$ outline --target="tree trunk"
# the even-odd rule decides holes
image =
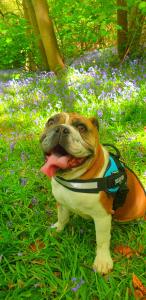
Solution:
[[[145,16],[141,14],[141,12],[136,5],[131,10],[129,18],[129,26],[128,39],[127,50],[128,52],[131,56],[136,55],[139,53],[140,47],[140,41],[143,27],[144,23]]]
[[[37,69],[37,67],[34,61],[33,55],[31,50],[29,50],[27,54],[25,65],[25,67],[27,70],[36,71]],[[29,24],[30,24],[30,20],[28,11],[26,6],[26,2],[27,1],[23,0],[22,4],[23,6],[24,16],[28,23]],[[31,33],[31,29],[28,29],[26,34],[29,36]],[[33,49],[34,47],[34,45],[30,45],[30,48]]]
[[[53,25],[51,20],[49,17],[49,8],[46,0],[32,0],[32,2],[34,9],[41,37],[44,47],[46,53],[47,59],[50,69],[56,73],[58,72],[65,67],[58,48],[57,42],[54,31]]]
[[[39,65],[40,69],[49,70],[49,67],[45,51],[40,35],[40,33],[37,22],[33,6],[31,0],[23,0],[23,5],[24,9],[27,13],[29,21],[33,29],[33,31],[35,35],[38,40],[38,49],[40,50],[41,64]]]
[[[122,27],[122,29],[118,29],[117,32],[117,42],[118,54],[120,59],[124,59],[123,58],[126,52],[127,47],[128,29],[127,11],[127,1],[125,0],[117,0],[117,6],[119,6],[119,8],[117,10],[117,25],[121,27]]]

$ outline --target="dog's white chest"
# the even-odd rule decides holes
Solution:
[[[76,192],[70,190],[66,188],[60,184],[54,179],[52,179],[52,191],[54,196],[58,203],[62,204],[70,210],[77,214],[82,215],[89,216],[93,218],[98,214],[102,215],[103,217],[106,213],[107,214],[105,210],[101,204],[99,200],[99,195],[100,193],[95,194],[91,194]]]

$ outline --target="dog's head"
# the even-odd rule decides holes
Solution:
[[[55,176],[56,174],[68,179],[75,178],[82,175],[88,168],[96,155],[97,149],[99,143],[98,138],[98,121],[94,118],[86,118],[78,114],[74,113],[61,113],[53,116],[47,121],[44,131],[40,139],[42,149],[46,157],[47,163],[45,166],[45,171],[48,176]]]

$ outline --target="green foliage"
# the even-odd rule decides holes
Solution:
[[[35,50],[33,49],[32,48],[32,41],[36,41],[33,35],[28,32],[29,31],[29,27],[26,20],[23,18],[19,16],[12,13],[6,13],[0,20],[0,30],[1,34],[0,43],[0,54],[1,60],[0,67],[1,69],[8,68],[19,67],[24,65],[26,60],[27,54]],[[37,51],[37,47],[34,54],[33,52],[35,58]]]
[[[142,14],[146,16],[146,2],[145,1],[141,1],[139,4],[139,9],[140,9]]]
[[[112,39],[113,43],[113,37],[114,33],[113,29],[113,25],[115,22],[115,10],[116,8],[114,0],[107,1],[91,0],[93,1],[85,0],[81,1],[75,0],[76,1],[67,0],[69,1],[59,0],[57,1],[53,0],[49,0],[50,9],[50,13],[54,21],[57,33],[57,35],[60,45],[61,49],[65,56],[75,56],[80,54],[85,50],[87,50],[99,47],[103,47],[110,44]]]

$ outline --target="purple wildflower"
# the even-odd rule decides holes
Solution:
[[[98,110],[97,113],[100,118],[102,118],[103,114],[104,113],[100,110]]]
[[[77,279],[76,277],[72,277],[74,278],[70,278],[72,279],[70,280],[74,282],[78,280]]]
[[[77,284],[76,287],[71,288],[72,291],[75,292],[80,288],[80,284]]]
[[[48,216],[51,216],[53,213],[54,212],[50,209],[46,209],[45,211]]]
[[[10,146],[11,151],[13,151],[15,146],[15,143],[11,143]]]
[[[135,137],[128,137],[128,141],[136,140],[135,139]]]
[[[20,178],[20,182],[21,186],[26,186],[27,182],[27,179],[25,178]]]
[[[89,67],[88,72],[94,72],[94,68],[93,67]]]
[[[38,201],[34,196],[31,201],[31,204],[35,206],[38,205]]]
[[[79,283],[74,287],[71,288],[72,291],[75,292],[82,286],[85,282],[82,278]],[[78,280],[75,278],[71,278],[75,280],[74,281]],[[72,281],[73,281],[73,280],[72,279]]]
[[[24,152],[21,152],[21,160],[24,161],[26,157],[26,156]]]

